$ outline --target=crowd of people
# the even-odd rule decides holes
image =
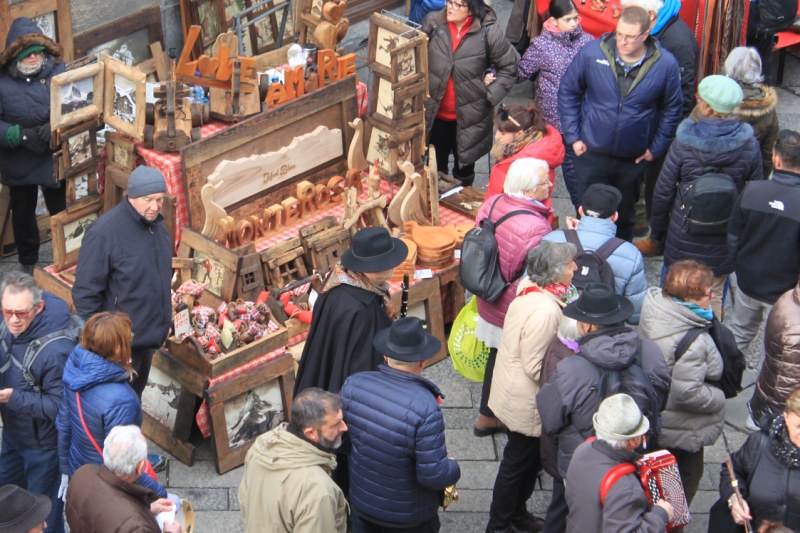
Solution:
[[[743,47],[732,50],[723,71],[696,81],[697,48],[674,0],[625,0],[614,31],[595,38],[584,32],[572,0],[552,0],[540,35],[527,43],[516,19],[503,34],[493,10],[481,0],[413,2],[412,17],[428,36],[430,98],[426,103],[427,140],[437,148],[438,168],[471,186],[478,158],[492,154],[488,190],[475,222],[494,222],[499,269],[507,285],[497,299],[478,298],[475,336],[488,351],[474,435],[481,438],[503,431],[507,437],[488,508],[487,532],[681,531],[681,501],[650,497],[635,471],[616,468],[642,460],[643,452],[664,448],[675,460],[686,506],[693,502],[704,474],[704,448],[719,440],[726,415],[726,378],[763,325],[766,331],[761,369],[747,413],[731,413],[747,421],[752,433],[719,476],[720,499],[710,511],[709,532],[718,533],[750,521],[759,532],[800,529],[800,133],[779,129],[775,90],[762,83],[759,53]],[[154,350],[164,342],[170,327],[171,244],[159,213],[167,187],[162,174],[142,166],[130,174],[126,199],[91,225],[84,238],[72,294],[77,319],[62,300],[40,289],[27,272],[8,273],[0,286],[0,413],[3,423],[0,457],[0,531],[64,531],[64,515],[72,532],[182,531],[173,514],[181,500],[160,486],[153,470],[164,458],[148,456],[140,406]],[[246,531],[393,533],[440,531],[439,509],[453,501],[462,469],[446,448],[441,389],[423,375],[426,362],[443,348],[417,317],[398,317],[387,285],[409,249],[383,227],[361,229],[323,284],[298,369],[290,420],[258,437],[247,454],[238,496]],[[33,117],[15,117],[4,92],[57,72],[58,49],[23,21],[14,23],[0,61],[0,171],[11,186],[15,225],[30,190],[45,186],[45,198],[64,193],[28,176],[48,173],[44,159],[20,174],[11,163],[23,149],[38,155],[45,136]],[[543,470],[553,478],[551,500],[544,518],[531,515],[527,506]],[[527,105],[501,103],[515,81],[537,78],[536,98]],[[559,166],[574,210],[556,213],[551,198]],[[23,271],[36,262],[38,243],[26,238],[24,220],[18,237]],[[664,255],[658,286],[647,286],[643,256]],[[729,320],[724,315],[726,294],[734,300]]]

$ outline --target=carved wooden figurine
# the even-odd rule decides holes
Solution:
[[[349,20],[343,16],[348,3],[344,0],[329,0],[323,5],[322,12],[323,21],[318,24],[313,33],[313,41],[319,49],[327,49],[334,50],[339,42],[344,38],[349,27]]]

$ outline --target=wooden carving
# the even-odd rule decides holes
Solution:
[[[330,0],[323,5],[322,12],[323,21],[318,24],[314,30],[313,35],[313,42],[317,45],[319,49],[327,49],[334,50],[336,46],[345,36],[349,27],[349,20],[343,16],[348,3],[344,0]]]
[[[349,169],[358,169],[362,171],[366,169],[369,164],[365,156],[363,146],[364,138],[364,122],[359,118],[355,118],[353,122],[349,122],[348,125],[354,128],[355,132],[349,147],[348,156],[347,160]]]
[[[414,166],[410,161],[406,161],[400,164],[400,168],[404,173],[406,177],[400,188],[393,198],[388,209],[388,217],[390,222],[397,226],[402,226],[403,222],[401,215],[401,208],[403,201],[413,185],[410,175],[414,173]]]
[[[205,214],[205,222],[201,232],[205,236],[214,240],[218,240],[222,232],[222,221],[227,215],[226,210],[214,201],[214,194],[224,183],[220,181],[215,184],[210,182],[204,185],[201,191],[201,198],[203,203]]]
[[[368,218],[372,215],[371,211],[376,210],[381,210],[386,207],[387,200],[385,196],[381,195],[379,197],[361,201],[358,198],[355,188],[349,187],[345,194],[345,211],[339,225],[350,231],[351,235],[355,234],[358,228],[358,224],[362,217]],[[363,227],[377,225],[369,222],[362,224]]]
[[[409,177],[412,183],[412,186],[409,192],[403,200],[400,211],[400,217],[404,222],[412,220],[424,225],[431,224],[426,218],[424,213],[425,195],[425,187],[423,187],[423,179],[419,173],[413,172]]]
[[[264,273],[267,280],[267,285],[272,288],[282,288],[290,283],[307,277],[308,273],[304,261],[304,252],[299,238],[294,238],[269,247],[261,253],[261,259],[264,266]]]
[[[427,213],[430,217],[431,222],[433,226],[439,226],[439,202],[438,179],[438,169],[436,157],[436,151],[435,146],[431,144],[428,151],[428,163],[426,169],[426,175],[428,187],[428,197],[429,209]]]
[[[233,120],[250,116],[259,113],[261,109],[261,103],[258,90],[255,89],[255,85],[243,75],[241,61],[237,58],[238,46],[238,39],[235,33],[227,32],[218,36],[213,48],[213,56],[224,62],[227,60],[219,56],[226,51],[228,56],[227,61],[233,63],[231,70],[230,86],[225,88],[210,87],[209,92],[210,109],[213,116],[225,120]]]

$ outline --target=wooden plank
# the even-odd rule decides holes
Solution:
[[[177,438],[164,426],[146,412],[142,412],[142,433],[149,439],[168,452],[177,459],[188,466],[193,466],[195,447],[190,443]]]
[[[71,292],[71,287],[67,285],[54,276],[50,274],[42,268],[39,267],[35,268],[33,277],[39,287],[44,290],[64,300],[68,305],[71,312],[74,313],[75,309],[73,304]]]
[[[154,352],[152,364],[168,375],[172,376],[180,382],[187,391],[200,398],[204,397],[206,377],[191,366],[185,364],[173,354],[168,351],[163,349],[159,349]]]

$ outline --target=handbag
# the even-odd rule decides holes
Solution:
[[[489,347],[478,339],[475,334],[478,320],[477,298],[473,296],[470,300],[460,311],[453,323],[448,341],[448,348],[454,369],[465,378],[477,382],[483,382],[485,370],[489,355]]]

